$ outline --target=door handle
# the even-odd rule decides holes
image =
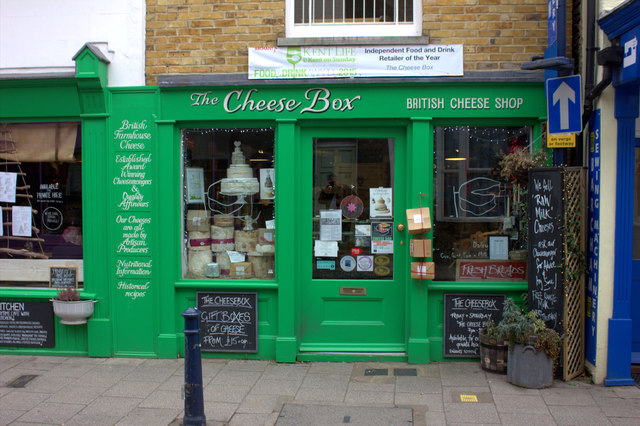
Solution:
[[[404,224],[400,223],[396,226],[397,231],[402,232],[406,229],[405,228]]]

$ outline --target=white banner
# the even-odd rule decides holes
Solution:
[[[248,79],[292,79],[360,77],[463,76],[463,45],[425,45],[423,46],[397,46],[365,47],[340,46],[314,47],[309,46],[258,48],[249,48],[248,56],[249,60]]]

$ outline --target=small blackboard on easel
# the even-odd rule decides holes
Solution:
[[[66,288],[71,287],[77,289],[77,267],[68,267],[50,266],[50,273],[49,288]]]

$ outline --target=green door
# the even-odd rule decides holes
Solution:
[[[301,144],[303,178],[300,188],[302,204],[302,234],[301,331],[301,352],[386,353],[401,353],[406,351],[406,337],[405,290],[408,265],[406,261],[405,178],[405,128],[328,128],[322,129],[302,129]]]

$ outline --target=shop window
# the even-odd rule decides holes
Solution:
[[[82,195],[82,166],[80,127],[77,123],[45,123],[41,124],[16,124],[0,126],[0,205],[2,209],[2,224],[0,236],[0,286],[49,287],[50,266],[74,268],[79,281],[83,282]]]
[[[453,126],[434,128],[434,158],[435,164],[434,187],[434,205],[435,217],[433,235],[433,259],[436,264],[436,280],[499,281],[516,281],[526,279],[526,198],[521,188],[500,177],[499,162],[508,153],[520,149],[528,149],[530,142],[530,129],[526,127],[489,127]]]
[[[360,0],[356,1],[344,0],[287,0],[286,6],[287,16],[287,37],[327,37],[327,30],[332,37],[381,36],[417,36],[421,35],[422,0]]]
[[[186,129],[182,130],[183,180],[183,223],[184,227],[182,277],[189,279],[260,279],[273,280],[275,276],[275,217],[274,205],[276,185],[274,163],[274,128],[219,128],[215,129]]]
[[[313,261],[312,278],[317,279],[393,279],[393,229],[394,140],[383,138],[314,138],[313,183]]]

